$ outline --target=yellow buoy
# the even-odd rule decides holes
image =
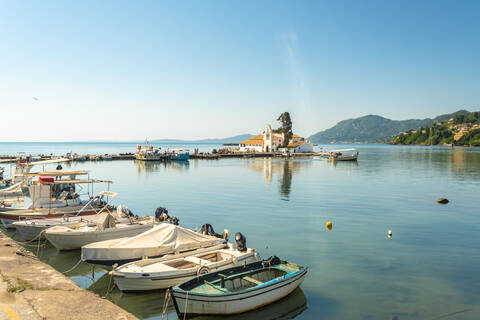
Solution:
[[[333,226],[332,222],[328,221],[326,224],[326,228],[329,232],[331,230]]]

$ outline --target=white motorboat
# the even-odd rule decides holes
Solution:
[[[41,239],[41,240],[45,239],[45,230],[51,227],[58,226],[77,226],[81,225],[96,226],[98,222],[102,217],[101,213],[107,213],[111,211],[110,201],[116,197],[116,192],[102,191],[89,201],[73,215],[65,215],[60,218],[38,219],[26,219],[12,223],[13,226],[24,240]],[[128,215],[121,212],[121,205],[113,216],[117,222],[128,222]],[[82,217],[81,212],[93,210],[97,214]],[[105,204],[102,206],[97,204]]]
[[[131,262],[114,269],[112,272],[113,278],[118,288],[123,291],[143,291],[163,289],[174,286],[195,276],[214,271],[223,269],[237,265],[241,265],[258,260],[258,253],[253,249],[249,248],[243,251],[235,249],[232,244],[222,244],[220,248],[206,248],[204,252],[198,253],[192,251],[177,255],[168,255],[161,258],[151,259],[147,259]]]
[[[329,151],[328,155],[328,159],[331,161],[357,161],[359,153],[356,149],[352,148],[351,149],[347,149],[335,150]]]
[[[162,223],[149,230],[136,236],[129,238],[122,238],[98,242],[83,246],[81,254],[82,260],[91,263],[107,265],[119,264],[119,265],[144,258],[154,258],[163,256],[169,254],[176,254],[197,249],[210,247],[227,242],[225,240],[213,236],[201,234],[194,231],[170,224]]]
[[[137,147],[137,151],[134,156],[136,160],[147,161],[157,161],[165,159],[165,155],[161,152],[161,148],[154,148],[153,146],[147,145],[142,148],[139,144]]]
[[[305,278],[308,268],[273,257],[267,260],[254,262],[249,264],[229,268],[200,275],[182,283],[170,290],[175,308],[179,318],[196,315],[227,315],[243,313],[270,304],[283,298],[299,287]]]
[[[156,224],[154,217],[136,218],[127,223],[116,223],[114,217],[110,214],[106,214],[103,220],[99,220],[97,225],[93,226],[87,224],[77,225],[67,225],[50,227],[45,232],[45,237],[53,246],[59,250],[70,250],[79,249],[83,246],[93,243],[108,240],[126,237],[133,237],[146,231],[153,228]]]

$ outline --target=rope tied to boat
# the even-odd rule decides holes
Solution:
[[[187,319],[186,318],[187,312],[188,301],[188,297],[189,291],[187,291],[186,296],[185,303],[185,307],[183,320]]]
[[[71,268],[65,271],[64,271],[60,273],[66,274],[64,273],[68,273],[72,271],[79,266],[82,261],[82,259],[78,259],[80,260]]]
[[[164,315],[165,315],[168,309],[168,307],[170,300],[171,297],[170,290],[167,290],[164,299],[164,303],[163,303],[161,319],[162,320],[164,319]],[[168,318],[168,312],[167,314],[167,320]]]

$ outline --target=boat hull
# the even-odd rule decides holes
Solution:
[[[116,284],[119,289],[124,292],[143,291],[161,290],[178,284],[197,276],[197,270],[193,271],[182,272],[182,270],[178,270],[179,272],[174,275],[156,276],[144,276],[141,274],[135,274],[134,276],[122,275],[117,275],[113,272],[113,277]],[[215,267],[207,266],[210,271],[216,271],[232,267],[238,264],[250,263],[258,260],[253,250],[250,253],[241,258],[239,258],[235,264],[231,261],[225,261],[225,263]]]
[[[284,280],[253,290],[242,291],[237,293],[233,293],[216,295],[203,295],[190,292],[171,290],[176,306],[177,312],[182,317],[185,313],[189,315],[226,315],[243,313],[249,311],[254,310],[279,300],[288,295],[302,284],[305,278],[308,268],[304,268],[301,272]]]
[[[45,234],[48,241],[58,250],[72,250],[79,249],[83,246],[96,242],[126,237],[132,237],[142,233],[152,228],[154,224],[139,224],[120,228],[118,227],[95,231],[79,232],[53,232],[47,231]]]
[[[34,210],[30,211],[26,210],[28,212],[22,213],[15,213],[16,210],[10,210],[6,211],[0,212],[0,219],[4,227],[8,229],[13,229],[17,228],[12,223],[23,220],[39,219],[61,218],[65,215],[69,215],[74,216],[78,214],[78,211],[59,211],[59,210],[49,213],[45,210]],[[97,214],[97,211],[93,210],[86,210],[81,212],[79,216],[87,216]]]

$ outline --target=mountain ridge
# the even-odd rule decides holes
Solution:
[[[441,122],[449,119],[458,114],[470,112],[466,110],[459,110],[452,113],[440,115],[434,118],[398,120],[393,120],[377,115],[368,115],[356,118],[343,120],[339,122],[334,126],[328,129],[316,133],[308,138],[314,143],[385,143],[391,140],[396,134],[410,130],[432,125],[436,122]]]
[[[149,142],[154,143],[198,143],[213,144],[234,143],[238,143],[242,141],[246,140],[254,136],[255,135],[249,134],[241,134],[243,135],[238,135],[230,137],[222,138],[214,138],[195,140],[170,139],[157,139],[149,141]]]

